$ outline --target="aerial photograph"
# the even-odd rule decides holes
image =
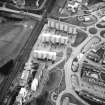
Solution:
[[[0,105],[105,105],[105,0],[0,0]]]

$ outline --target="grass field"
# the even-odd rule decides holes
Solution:
[[[32,32],[31,25],[34,26],[34,25],[31,21],[27,23],[27,24],[27,28],[24,27],[24,24],[26,24],[26,23],[21,24],[19,25],[13,23],[9,23],[5,24],[7,23],[3,24],[0,24],[0,66],[1,66],[3,65],[11,59],[17,58],[16,57],[20,51],[22,47],[25,43],[25,42],[28,38],[29,37],[31,32]]]

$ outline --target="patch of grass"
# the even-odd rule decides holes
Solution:
[[[60,70],[57,70],[49,72],[49,78],[46,84],[46,89],[50,91],[58,87],[58,85],[59,85],[62,78],[62,72]]]
[[[78,29],[78,34],[77,35],[74,43],[70,45],[73,47],[76,47],[82,43],[88,36],[86,33],[79,30]]]

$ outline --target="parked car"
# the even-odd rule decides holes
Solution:
[[[86,57],[90,60],[95,62],[99,62],[100,60],[100,56],[99,56],[93,52],[91,50],[87,55]]]

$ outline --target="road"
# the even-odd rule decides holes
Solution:
[[[81,50],[84,46],[85,45],[86,45],[93,36],[94,35],[89,34],[89,32],[88,31],[84,31],[83,29],[84,32],[88,34],[88,36],[86,40],[83,40],[85,41],[78,46],[79,47],[73,48],[72,47],[73,50],[71,55],[69,59],[66,63],[64,67],[65,71],[65,76],[66,88],[59,96],[56,102],[56,105],[60,105],[60,100],[63,94],[67,93],[71,93],[72,94],[85,105],[90,105],[87,103],[78,96],[74,91],[72,87],[71,76],[73,74],[74,74],[71,69],[72,62],[75,57],[80,54]],[[100,37],[99,33],[98,33],[94,36],[99,36]],[[79,27],[76,28],[80,28],[80,30],[83,30]],[[97,23],[101,20],[103,19],[100,19]],[[100,30],[99,28],[98,31]],[[102,41],[104,40],[103,38]]]

